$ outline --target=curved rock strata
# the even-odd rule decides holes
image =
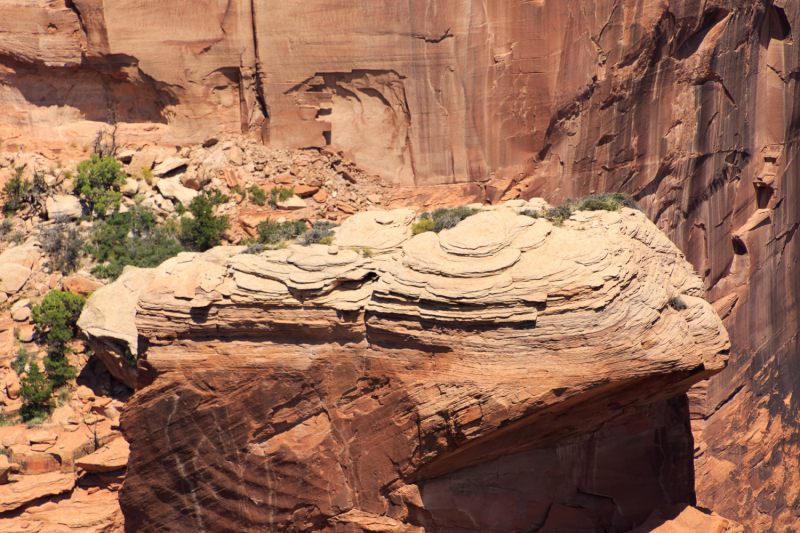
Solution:
[[[450,230],[411,236],[412,213],[406,210],[360,213],[339,227],[334,245],[294,246],[258,255],[241,254],[243,247],[217,248],[203,254],[183,254],[150,271],[128,269],[117,282],[93,294],[79,323],[115,375],[140,390],[124,412],[121,424],[132,449],[121,500],[128,531],[213,531],[264,528],[285,531],[532,531],[626,531],[643,523],[658,506],[693,502],[692,444],[685,390],[724,368],[729,338],[712,307],[702,299],[703,285],[677,248],[639,211],[577,213],[561,227],[517,213],[531,204],[519,201],[472,216]],[[678,311],[667,305],[670,297],[682,298],[687,308]]]

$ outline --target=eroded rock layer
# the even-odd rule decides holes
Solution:
[[[116,376],[141,389],[123,413],[122,426],[132,449],[121,500],[129,531],[277,529],[292,531],[507,531],[511,529],[546,531],[626,531],[644,522],[658,506],[694,502],[691,434],[686,389],[724,368],[729,342],[714,309],[702,299],[702,283],[676,247],[639,211],[577,213],[561,227],[517,212],[543,203],[539,201],[518,201],[468,217],[453,229],[410,236],[414,213],[407,210],[358,213],[338,229],[334,245],[297,246],[250,256],[242,247],[216,248],[204,254],[183,254],[152,270],[128,269],[116,283],[94,292],[78,325]],[[680,298],[687,307],[668,305],[670,297]]]

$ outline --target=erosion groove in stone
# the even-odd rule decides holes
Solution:
[[[299,531],[462,531],[559,530],[583,522],[624,532],[643,522],[659,507],[693,499],[692,443],[685,392],[693,384],[721,370],[727,361],[728,337],[712,306],[702,299],[702,282],[676,247],[638,210],[579,212],[559,227],[518,213],[541,200],[485,209],[449,230],[411,236],[413,214],[405,210],[359,213],[338,228],[333,245],[292,246],[255,255],[241,253],[245,247],[219,247],[202,254],[184,253],[151,270],[128,269],[119,280],[93,293],[79,322],[97,353],[117,377],[140,390],[123,413],[122,428],[131,446],[121,504],[130,530],[239,530],[253,528]],[[138,367],[130,367],[111,346],[127,348],[138,355]],[[678,294],[688,304],[678,312],[667,301]],[[367,246],[381,251],[368,257],[360,252]]]

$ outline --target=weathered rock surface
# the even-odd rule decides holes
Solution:
[[[36,475],[13,476],[8,484],[0,485],[0,512],[12,510],[44,496],[56,495],[71,490],[75,485],[75,475],[71,473],[52,472]]]
[[[46,209],[48,216],[51,220],[62,219],[66,218],[71,219],[79,218],[84,211],[79,199],[75,196],[69,195],[55,195],[46,199]]]
[[[645,521],[658,506],[693,502],[693,454],[686,389],[724,368],[729,339],[712,307],[702,299],[702,282],[672,243],[638,211],[578,213],[562,227],[515,213],[530,204],[516,201],[512,207],[481,213],[442,233],[410,236],[410,211],[359,213],[338,229],[334,246],[295,246],[258,255],[239,254],[244,248],[217,248],[204,254],[183,254],[150,271],[128,269],[118,281],[94,293],[79,323],[114,374],[141,389],[123,413],[122,427],[132,448],[121,502],[129,530],[233,530],[410,531],[609,530],[626,531]],[[678,312],[666,304],[671,296],[683,298],[688,308]],[[137,354],[137,368],[125,363],[125,353]],[[359,252],[366,247],[379,251],[370,258]]]
[[[97,473],[102,473],[111,472],[125,468],[127,464],[129,453],[129,446],[125,439],[118,438],[93,453],[79,459],[74,463],[79,467],[88,472]]]

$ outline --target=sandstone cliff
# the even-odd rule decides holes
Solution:
[[[702,282],[672,243],[640,211],[578,212],[561,227],[516,212],[544,204],[519,201],[469,217],[453,229],[411,237],[412,211],[364,212],[349,219],[338,229],[334,245],[297,246],[250,256],[242,247],[219,247],[203,254],[183,254],[152,270],[128,269],[119,280],[93,294],[78,324],[113,373],[140,390],[122,415],[122,428],[132,447],[121,501],[128,531],[173,531],[273,529],[291,531],[567,531],[626,531],[645,522],[659,506],[694,502],[693,453],[686,389],[724,368],[729,342],[718,316],[702,298]],[[668,306],[670,296],[684,300],[685,310]]]
[[[121,139],[132,144],[183,142],[213,134],[245,131],[276,147],[317,146],[330,142],[349,151],[358,164],[397,183],[423,185],[473,181],[446,191],[416,190],[417,199],[437,198],[456,203],[539,196],[555,201],[596,191],[625,190],[645,205],[649,216],[678,246],[701,275],[707,292],[732,335],[731,365],[692,395],[697,456],[697,487],[700,503],[761,531],[797,526],[798,486],[796,376],[800,373],[797,264],[800,193],[796,179],[798,54],[792,38],[800,16],[796,0],[699,1],[599,0],[461,2],[274,2],[267,0],[185,3],[169,0],[145,6],[134,2],[12,0],[0,4],[0,148],[41,147],[54,162],[71,144],[88,145],[115,108]]]

